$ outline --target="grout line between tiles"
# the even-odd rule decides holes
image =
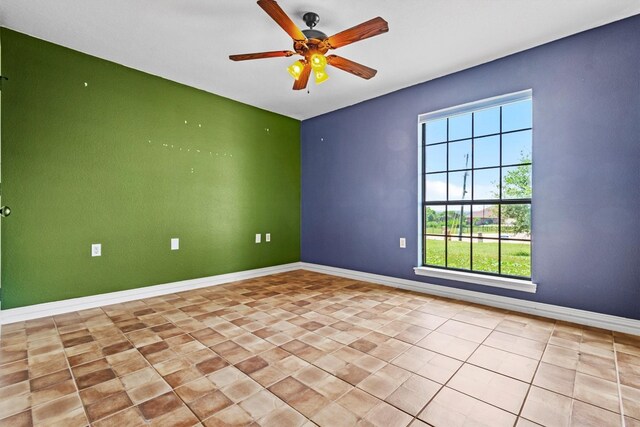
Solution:
[[[553,328],[545,344],[545,347],[539,359],[532,377],[526,394],[516,418],[516,424],[521,415],[528,398],[530,392],[533,386],[534,381],[537,373],[542,362],[542,358],[543,358],[549,345],[549,342],[555,331],[557,326],[557,322],[554,322]]]
[[[621,422],[621,427],[626,427],[626,422],[624,414],[623,396],[622,393],[618,360],[617,354],[615,334],[613,334],[613,341],[612,346],[613,344],[614,359],[616,375],[616,379],[618,395],[618,400],[620,412]]]
[[[63,347],[63,353],[67,367],[71,376],[78,398],[79,399],[88,424],[91,425],[91,421],[90,420],[83,401],[79,393],[80,392],[76,381],[76,377],[70,365],[69,360],[67,356],[66,349],[62,340],[61,335],[58,328],[58,324],[55,318],[55,316],[51,316],[53,322],[55,326],[56,332],[58,336]]]

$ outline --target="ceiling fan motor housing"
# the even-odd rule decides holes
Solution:
[[[318,14],[312,12],[308,12],[303,15],[303,20],[309,29],[302,30],[302,34],[303,33],[307,39],[312,39],[323,40],[327,38],[326,34],[318,30],[313,29],[318,23],[320,19]]]
[[[311,55],[316,52],[323,54],[328,51],[328,47],[324,42],[328,37],[324,32],[314,29],[320,20],[319,15],[313,12],[307,12],[302,17],[305,23],[310,28],[301,30],[307,40],[304,42],[294,41],[294,50],[303,56],[308,60]]]
[[[318,30],[312,29],[306,29],[301,31],[304,34],[307,39],[314,39],[323,40],[327,38],[326,34]]]

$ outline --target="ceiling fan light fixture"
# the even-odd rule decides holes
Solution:
[[[323,71],[327,64],[327,60],[325,56],[323,54],[315,53],[310,57],[311,67],[316,71]]]
[[[329,77],[329,75],[323,70],[315,70],[315,80],[316,84],[320,84],[327,80]]]
[[[299,60],[295,62],[292,65],[287,68],[288,71],[295,80],[298,80],[300,77],[304,68],[304,64]]]

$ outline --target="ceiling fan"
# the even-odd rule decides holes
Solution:
[[[230,55],[230,60],[237,61],[281,57],[289,57],[297,54],[303,56],[287,69],[295,80],[293,87],[294,91],[306,88],[311,72],[314,72],[316,84],[322,83],[329,78],[324,69],[327,64],[365,79],[369,79],[376,75],[376,70],[337,55],[324,55],[329,51],[362,40],[382,34],[388,31],[388,23],[379,16],[329,37],[324,33],[314,29],[319,21],[319,17],[316,13],[308,12],[302,17],[309,29],[300,30],[274,0],[260,0],[256,3],[281,27],[293,38],[293,50],[273,51],[234,55]]]

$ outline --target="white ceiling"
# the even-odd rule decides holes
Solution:
[[[139,70],[298,119],[305,119],[498,58],[572,34],[640,13],[640,0],[322,0],[280,0],[279,4],[301,29],[305,28],[300,16],[308,10],[320,14],[318,29],[330,35],[379,15],[388,21],[390,29],[388,33],[338,49],[337,54],[377,69],[378,75],[367,81],[334,68],[328,68],[330,79],[318,87],[310,80],[309,91],[291,91],[292,79],[286,70],[293,58],[281,58],[234,62],[228,59],[229,54],[291,49],[291,39],[253,0],[2,0],[0,7],[0,25]]]

